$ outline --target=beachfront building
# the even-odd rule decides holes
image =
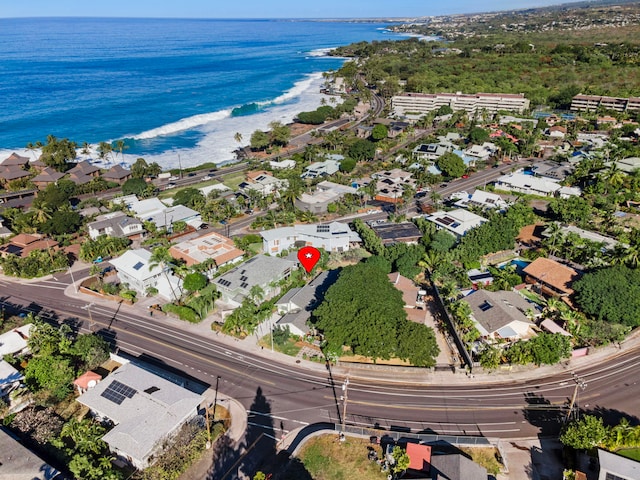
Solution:
[[[263,251],[270,255],[278,255],[284,251],[309,246],[323,249],[329,252],[340,252],[347,251],[354,246],[360,244],[362,240],[356,232],[352,231],[347,223],[333,222],[329,224],[301,224],[264,231],[260,233],[263,239]]]
[[[436,110],[443,106],[449,106],[455,111],[464,111],[470,114],[481,114],[484,110],[488,113],[496,113],[500,110],[506,110],[521,113],[529,109],[529,100],[522,94],[507,94],[491,93],[465,94],[458,93],[439,93],[435,94],[415,93],[406,93],[392,97],[392,109],[395,115],[403,116],[408,115],[422,116]]]
[[[447,230],[459,239],[465,235],[469,230],[483,224],[488,220],[483,217],[475,214],[467,210],[461,208],[450,211],[438,211],[425,217],[425,219],[435,224],[437,228]]]
[[[254,286],[262,290],[262,300],[267,300],[279,294],[281,289],[277,284],[282,280],[288,278],[293,270],[297,268],[297,262],[282,258],[263,255],[257,255],[217,278],[215,284],[224,301],[238,307],[245,298],[249,296]]]
[[[150,466],[168,442],[184,424],[196,416],[202,400],[201,396],[147,370],[131,363],[125,363],[78,398],[78,402],[90,409],[93,416],[100,421],[109,421],[116,425],[101,439],[108,445],[111,452],[121,461],[140,469]]]
[[[173,258],[184,261],[188,267],[208,262],[211,266],[206,273],[211,278],[216,271],[221,267],[234,264],[243,260],[244,252],[236,247],[233,241],[229,238],[215,232],[210,232],[208,234],[192,239],[181,242],[170,247],[169,252]]]
[[[182,280],[171,273],[168,266],[163,267],[159,264],[155,264],[151,260],[152,255],[148,250],[142,249],[127,250],[123,255],[117,258],[110,260],[110,262],[116,269],[118,277],[121,283],[125,284],[142,295],[146,295],[150,289],[156,289],[160,296],[170,301],[174,301],[181,295],[182,285]]]
[[[103,179],[109,182],[113,182],[117,183],[121,185],[131,178],[131,171],[125,168],[118,164],[117,164],[112,167],[106,172],[101,175]]]
[[[91,239],[95,239],[102,235],[119,238],[140,239],[144,233],[143,223],[137,218],[128,216],[123,212],[118,211],[98,216],[95,221],[87,224],[88,233]]]

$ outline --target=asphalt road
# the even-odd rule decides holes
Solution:
[[[0,299],[3,303],[61,320],[76,319],[83,330],[90,328],[113,340],[119,349],[135,355],[142,355],[182,371],[208,384],[213,384],[217,375],[221,376],[220,391],[239,400],[249,410],[254,410],[257,398],[262,396],[261,403],[268,402],[268,412],[261,411],[271,419],[278,435],[300,426],[321,421],[340,422],[343,405],[340,398],[345,377],[343,368],[307,370],[291,363],[279,364],[266,357],[245,352],[241,341],[231,345],[162,324],[157,318],[137,315],[126,307],[119,309],[96,304],[87,309],[90,299],[85,302],[64,296],[63,291],[70,282],[69,274],[59,274],[53,279],[24,285],[0,279]],[[430,376],[418,371],[414,377],[418,382],[433,382],[429,384],[399,383],[389,375],[380,375],[379,381],[364,381],[351,377],[348,392],[347,424],[417,432],[426,431],[457,435],[481,435],[493,438],[518,438],[557,433],[575,387],[570,371],[560,365],[555,372],[525,382],[497,376],[495,383],[479,383],[463,374]],[[579,404],[586,410],[597,409],[599,413],[637,415],[637,399],[640,395],[638,348],[621,350],[616,358],[599,365],[591,365],[576,371],[588,386],[579,396]],[[89,312],[94,324],[89,326]]]

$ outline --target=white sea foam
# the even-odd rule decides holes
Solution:
[[[221,120],[230,116],[232,112],[232,109],[226,109],[218,111],[204,114],[200,114],[185,118],[178,121],[155,128],[133,136],[131,137],[136,140],[149,139],[160,136],[174,134],[179,132],[196,128],[212,122]]]
[[[306,54],[310,57],[323,57],[327,56],[328,53],[336,49],[334,48],[319,48],[311,51]]]
[[[252,133],[256,130],[267,130],[270,122],[277,121],[288,123],[292,121],[299,112],[313,110],[321,104],[321,98],[329,98],[319,92],[322,81],[322,73],[316,73],[298,82],[295,86],[283,95],[267,103],[265,110],[255,114],[236,117],[232,116],[206,123],[198,128],[204,135],[193,148],[175,149],[154,155],[142,155],[149,162],[155,161],[165,169],[171,168],[196,166],[206,162],[213,162],[217,164],[225,163],[235,159],[234,151],[241,146],[248,144]],[[125,154],[124,161],[133,162],[139,155]],[[236,133],[240,133],[243,137],[240,144],[234,138]]]

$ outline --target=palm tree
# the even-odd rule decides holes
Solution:
[[[154,248],[151,255],[149,263],[149,269],[151,270],[159,266],[164,274],[168,284],[171,290],[172,296],[175,301],[178,301],[179,299],[176,294],[171,283],[167,272],[171,269],[173,258],[170,254],[168,248],[164,246],[159,246]]]
[[[236,142],[241,143],[243,139],[243,135],[239,132],[237,132],[234,134],[234,138]]]
[[[84,143],[83,141],[81,153],[85,155],[89,155],[90,153],[91,144],[85,141]]]
[[[124,160],[123,157],[123,151],[129,148],[129,147],[125,142],[124,140],[120,139],[115,142],[117,150],[119,151],[121,158],[122,162]]]

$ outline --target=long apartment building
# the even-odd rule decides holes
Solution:
[[[530,102],[523,94],[510,94],[488,93],[464,94],[459,92],[453,93],[426,94],[422,93],[407,93],[392,97],[392,107],[396,115],[416,114],[421,115],[438,109],[442,106],[448,105],[455,111],[463,111],[473,114],[480,114],[484,109],[489,113],[495,113],[500,110],[504,110],[521,113],[529,108]]]
[[[640,97],[631,97],[627,98],[590,95],[585,95],[581,94],[573,97],[570,109],[575,111],[586,110],[596,110],[600,108],[622,112],[629,110],[640,110]]]

